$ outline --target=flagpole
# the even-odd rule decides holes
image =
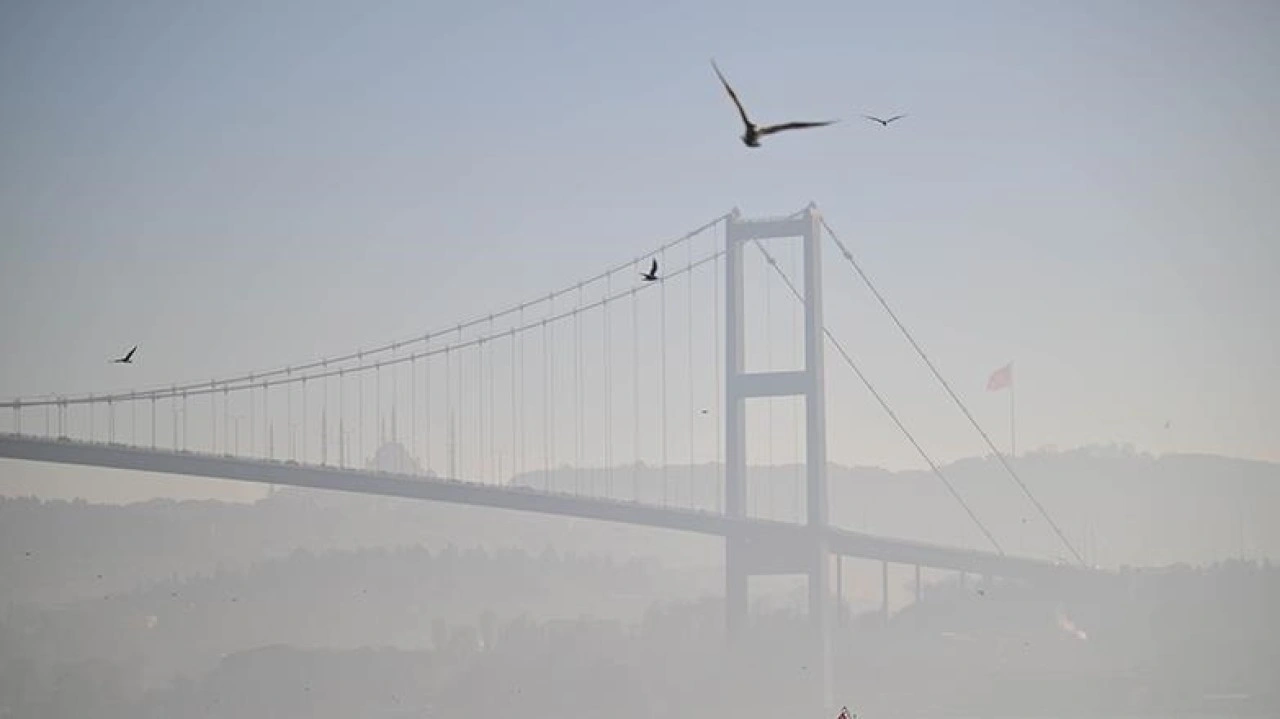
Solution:
[[[1012,361],[996,371],[989,377],[987,384],[987,392],[996,391],[1003,389],[1009,389],[1009,404],[1010,450],[1009,457],[1016,457],[1016,426],[1015,403],[1015,384],[1013,374],[1013,363]],[[992,445],[993,450],[999,455],[999,450]]]
[[[1009,385],[1010,393],[1010,413],[1011,457],[1016,457],[1016,433],[1015,410],[1015,384],[1011,376]]]

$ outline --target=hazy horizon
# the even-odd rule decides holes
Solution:
[[[268,495],[270,489],[253,482],[188,476],[165,476],[154,473],[0,459],[0,470],[9,466],[14,472],[0,472],[0,496],[64,500],[82,498],[94,503],[125,504],[160,499],[213,499],[232,502],[253,502]],[[1018,456],[1006,459],[1086,453],[1096,450],[1130,452],[1139,457],[1148,456],[1155,459],[1199,456],[1266,464],[1280,469],[1280,463],[1262,459],[1197,452],[1173,452],[1153,453],[1136,446],[1112,442],[1066,448],[1049,445],[1019,451]],[[930,473],[929,468],[923,464],[894,467],[869,463],[846,464],[832,460],[827,466],[852,470],[869,469],[899,474],[910,473]],[[989,473],[992,487],[1009,491],[1014,497],[1017,491],[1006,473],[993,469]],[[945,472],[952,466],[994,458],[992,453],[977,453],[950,460],[939,467]],[[795,467],[795,464],[749,464],[752,469],[768,467]],[[626,462],[612,465],[619,469],[630,467]],[[669,465],[684,468],[687,463]],[[525,474],[536,474],[538,470],[528,470]],[[518,475],[511,475],[507,481],[516,479]],[[112,478],[104,481],[101,474]]]

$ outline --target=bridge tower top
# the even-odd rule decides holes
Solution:
[[[806,522],[814,529],[824,529],[828,523],[827,456],[826,445],[821,267],[821,216],[813,203],[790,217],[754,220],[742,219],[736,209],[728,218],[726,236],[726,289],[725,414],[726,510],[731,517],[746,517],[746,438],[745,405],[747,399],[782,396],[804,397],[806,418]],[[749,242],[780,238],[798,238],[803,246],[804,366],[795,370],[755,372],[745,372],[745,319],[743,252]]]

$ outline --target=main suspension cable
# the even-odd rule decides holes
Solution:
[[[1004,551],[995,538],[945,476],[937,465],[901,421],[885,400],[869,381],[837,338],[824,326],[823,331],[826,337],[899,429],[922,457],[975,524],[979,528],[999,554],[1003,555]],[[785,272],[778,266],[769,253],[758,241],[753,242],[765,256],[768,263],[772,265],[792,294],[800,301],[804,301],[802,296]]]
[[[1059,527],[1029,489],[959,398],[896,315],[848,249],[823,218],[822,225],[839,249],[846,260],[864,282],[899,329],[928,367],[932,373],[982,438],[1012,478],[1076,559],[1084,567],[1086,563]]]

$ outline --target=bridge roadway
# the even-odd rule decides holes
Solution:
[[[244,481],[388,496],[590,519],[725,537],[740,536],[759,546],[797,546],[811,542],[815,531],[824,533],[829,551],[837,555],[1019,579],[1062,579],[1083,569],[1063,564],[860,533],[834,527],[819,531],[802,524],[754,518],[736,518],[703,510],[672,508],[634,501],[580,496],[521,487],[332,467],[191,452],[143,449],[130,446],[0,434],[0,458]]]

